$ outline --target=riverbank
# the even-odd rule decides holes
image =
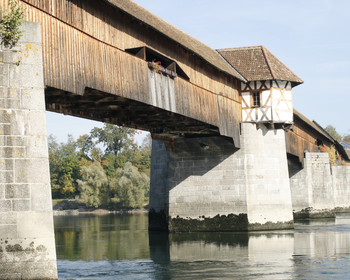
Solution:
[[[94,208],[89,208],[73,199],[63,199],[58,200],[53,200],[53,216],[65,216],[88,215],[98,215],[121,214],[127,214],[148,213],[148,207],[137,209],[116,209]]]

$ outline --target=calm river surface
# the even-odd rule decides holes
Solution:
[[[350,216],[341,216],[333,219],[319,221],[309,221],[295,224],[295,230],[266,232],[242,233],[187,233],[177,234],[149,233],[147,229],[148,218],[146,214],[135,214],[133,215],[79,216],[55,217],[55,229],[59,279],[94,279],[98,280],[121,279],[252,279],[350,279]]]

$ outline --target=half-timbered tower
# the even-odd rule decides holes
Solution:
[[[304,82],[297,76],[284,64],[267,49],[263,46],[256,46],[254,47],[247,47],[223,49],[217,50],[234,68],[246,78],[247,82],[241,82],[241,89],[240,87],[242,110],[242,122],[264,123],[273,127],[279,127],[293,124],[293,113],[292,88]]]

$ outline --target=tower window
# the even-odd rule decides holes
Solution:
[[[261,105],[260,100],[260,92],[253,92],[253,107],[259,107]]]

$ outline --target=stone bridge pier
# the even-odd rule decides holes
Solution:
[[[24,32],[21,41],[14,48],[6,48],[2,46],[0,52],[0,152],[0,235],[0,279],[57,279],[56,257],[52,209],[46,125],[44,86],[40,25],[36,23],[27,23],[23,26]]]
[[[152,146],[151,180],[149,226],[150,230],[167,230],[171,232],[186,231],[223,231],[280,229],[293,228],[293,222],[291,196],[285,142],[285,132],[281,129],[268,129],[263,125],[258,126],[252,123],[241,123],[241,148],[237,149],[230,138],[222,137],[178,138],[168,141],[154,140]]]
[[[300,163],[289,159],[289,169],[294,219],[323,218],[335,218],[337,213],[341,212],[350,213],[349,203],[350,199],[350,166],[343,165],[335,166],[331,166],[328,153],[312,152],[305,152],[302,167]]]

